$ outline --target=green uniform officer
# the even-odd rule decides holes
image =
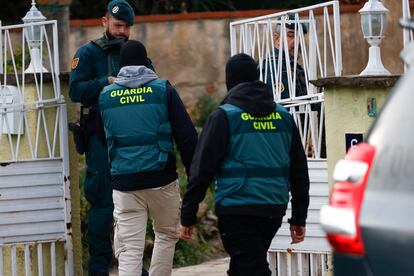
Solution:
[[[285,40],[282,41],[283,45],[282,50],[279,49],[281,37],[281,25],[277,25],[274,34],[274,54],[269,59],[262,61],[262,75],[268,89],[272,94],[278,84],[280,86],[281,100],[308,95],[308,87],[304,69],[300,63],[296,62],[296,70],[294,72],[295,32],[298,28],[295,24],[295,14],[285,14],[286,39],[288,52],[289,53],[290,67],[292,79],[296,77],[296,80],[293,84],[295,88],[294,92],[290,90],[288,79],[287,61],[285,55]],[[278,71],[279,54],[282,54],[281,77],[279,83],[275,83],[275,67]],[[320,158],[326,157],[325,132],[323,129],[322,136],[322,145]],[[317,111],[319,115],[321,111],[321,106],[320,102],[315,104],[311,104],[311,111]],[[301,23],[302,29],[304,34],[307,34],[308,30],[306,23]],[[299,127],[303,129],[304,127],[304,115],[301,116],[302,123]],[[273,84],[272,81],[271,73],[273,73]],[[318,116],[318,123],[319,125],[320,116]],[[295,77],[293,73],[297,72]],[[324,128],[324,123],[322,127]]]
[[[292,96],[289,87],[287,69],[287,63],[285,58],[284,47],[283,49],[283,53],[280,53],[279,47],[280,43],[281,26],[277,24],[274,36],[274,54],[267,60],[265,59],[262,63],[262,74],[269,91],[274,91],[271,89],[276,88],[276,85],[280,85],[281,99],[286,99],[294,96],[298,97],[307,95],[307,88],[305,74],[303,67],[298,62],[296,65],[296,73],[295,92]],[[294,69],[295,33],[295,23],[294,25],[295,17],[292,13],[291,14],[286,15],[286,21],[285,25],[286,29],[286,33],[287,45],[290,58],[290,66],[293,79]],[[282,54],[281,79],[279,83],[275,83],[275,68],[278,69],[279,54]],[[307,29],[306,25],[302,23],[302,29],[305,35],[307,33]],[[272,81],[271,73],[273,74],[273,88],[272,86]],[[275,61],[275,67],[273,66]]]
[[[97,104],[100,92],[104,87],[112,83],[119,70],[119,53],[121,44],[129,38],[130,28],[134,21],[134,10],[125,0],[112,0],[107,7],[107,14],[101,19],[106,32],[103,36],[81,47],[76,53],[71,64],[72,70],[70,78],[70,96],[73,102],[79,102],[83,105],[81,123],[83,122],[87,138],[85,153],[87,166],[87,172],[84,184],[85,195],[91,206],[88,215],[88,223],[87,238],[90,256],[88,264],[89,275],[107,275],[112,256],[111,231],[113,219],[113,210],[112,191],[108,159],[105,146],[100,143],[96,135],[96,120]]]

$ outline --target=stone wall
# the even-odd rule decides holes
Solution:
[[[226,12],[228,13],[208,13],[197,15],[154,16],[136,17],[138,22],[132,29],[131,38],[141,40],[148,49],[149,54],[160,77],[168,79],[175,85],[187,107],[192,107],[200,95],[217,93],[220,95],[225,93],[224,66],[230,54],[229,22],[246,17],[252,17],[260,14],[246,14],[241,11],[237,14]],[[358,74],[365,68],[368,58],[368,45],[363,38],[360,23],[360,16],[358,11],[362,6],[341,6],[341,24],[342,46],[344,75]],[[399,74],[403,72],[403,66],[399,56],[402,46],[402,32],[398,24],[398,19],[402,12],[401,1],[384,0],[384,5],[390,10],[389,23],[385,38],[382,43],[382,56],[385,67],[394,74]],[[73,54],[78,47],[101,35],[102,31],[99,20],[71,21],[69,53]]]
[[[176,88],[187,106],[192,106],[196,101],[199,96],[208,93],[210,94],[218,92],[225,93],[224,65],[230,54],[229,27],[230,19],[218,19],[216,20],[195,20],[160,22],[142,23],[135,25],[131,32],[131,39],[137,39],[143,42],[147,48],[148,54],[152,60],[158,75],[162,78],[168,79]],[[97,26],[88,28],[80,27],[71,27],[70,52],[75,53],[76,49],[83,44],[101,35],[102,31],[102,27]]]

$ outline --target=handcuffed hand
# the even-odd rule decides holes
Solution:
[[[191,239],[192,234],[193,230],[193,227],[191,226],[189,227],[183,226],[181,224],[180,229],[180,237],[185,240],[187,240],[187,241]]]
[[[112,76],[108,76],[108,82],[109,84],[113,84],[114,83],[116,78]]]
[[[304,241],[306,229],[305,226],[291,225],[290,226],[291,237],[292,239],[291,244],[295,244]]]

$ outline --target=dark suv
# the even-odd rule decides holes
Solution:
[[[344,159],[338,162],[334,174],[335,184],[332,191],[329,206],[322,207],[321,216],[321,223],[334,250],[334,265],[335,275],[355,276],[360,275],[390,275],[407,276],[414,275],[414,64],[400,80],[386,102],[379,116],[371,128],[366,142],[357,146],[349,151]]]

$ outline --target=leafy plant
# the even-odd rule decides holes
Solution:
[[[213,97],[208,95],[204,95],[200,97],[199,97],[194,109],[191,111],[191,115],[193,119],[195,126],[199,127],[203,127],[208,117],[219,105],[218,101]]]
[[[233,2],[235,1],[221,0],[212,0],[208,1],[202,0],[190,0],[188,5],[193,12],[206,11],[227,10],[236,10],[236,8]]]
[[[83,185],[85,178],[86,174],[85,159],[84,155],[80,155],[78,164],[80,173],[79,176],[80,201],[80,210],[81,226],[82,240],[81,238],[82,244],[82,266],[84,271],[87,271],[87,268],[89,256],[88,245],[86,236],[88,220],[88,210],[90,205],[86,199],[84,192]]]

